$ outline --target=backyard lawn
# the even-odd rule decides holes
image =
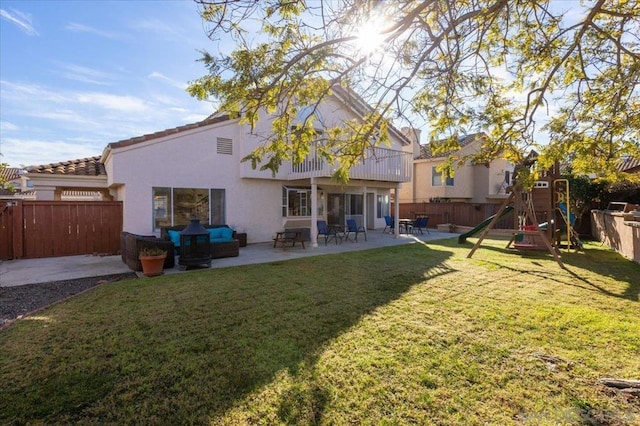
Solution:
[[[488,239],[470,260],[465,258],[472,244],[460,245],[453,239],[281,262],[202,271],[107,284],[20,321],[0,333],[0,424],[316,424],[497,424],[573,424],[640,425],[640,397],[602,386],[598,378],[640,379],[640,267],[593,242],[582,253],[563,253],[564,270],[545,252],[518,253],[504,249],[505,241]]]

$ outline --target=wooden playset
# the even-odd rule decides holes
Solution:
[[[471,258],[486,236],[494,226],[509,206],[513,207],[513,221],[512,236],[506,247],[522,250],[548,250],[561,267],[564,267],[558,252],[562,245],[563,230],[566,235],[566,246],[567,250],[582,248],[578,235],[573,228],[575,215],[571,213],[569,199],[569,181],[560,178],[559,165],[556,164],[536,181],[531,191],[525,191],[521,185],[516,184],[506,188],[509,195],[492,220],[486,227],[467,257]]]

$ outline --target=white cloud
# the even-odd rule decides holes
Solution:
[[[0,131],[12,131],[19,130],[19,127],[12,123],[7,121],[0,121]]]
[[[61,69],[60,74],[64,77],[70,80],[83,82],[100,85],[109,85],[112,83],[108,80],[113,80],[113,76],[105,72],[82,66],[73,64],[63,63],[58,63]]]
[[[58,140],[50,141],[45,141],[36,139],[22,138],[5,138],[2,145],[3,151],[3,155],[11,159],[11,165],[16,167],[20,165],[28,166],[45,164],[82,158],[93,156],[101,154],[104,147],[103,145],[95,142],[80,141],[77,143],[71,143]]]
[[[152,32],[165,35],[170,35],[174,36],[179,34],[178,31],[169,25],[157,19],[142,19],[134,22],[131,26],[134,29]]]
[[[186,90],[187,86],[188,86],[186,82],[176,80],[168,77],[159,72],[155,71],[148,75],[148,78],[163,81],[167,83],[171,86],[177,88],[181,90]]]
[[[213,113],[213,109],[210,113],[206,114],[188,114],[182,117],[185,123],[195,123],[203,120]]]
[[[75,32],[80,32],[93,34],[102,37],[112,39],[119,39],[124,38],[124,35],[119,33],[106,31],[94,28],[80,23],[70,22],[65,28],[68,30]]]
[[[0,80],[0,92],[3,104],[2,121],[3,128],[20,130],[12,134],[3,132],[2,148],[3,160],[14,166],[50,163],[100,154],[108,143],[199,121],[207,117],[213,111],[208,103],[195,101],[183,92],[183,96],[167,96],[161,91],[137,93],[137,96],[112,94],[99,91],[85,91],[62,89],[40,84]]]
[[[45,106],[47,102],[59,105],[66,105],[71,108],[79,106],[74,104],[81,104],[93,107],[119,111],[125,113],[133,113],[146,111],[150,108],[143,99],[131,96],[125,96],[96,92],[68,91],[61,90],[55,91],[46,88],[35,84],[13,83],[5,81],[0,81],[0,87],[2,87],[2,95],[5,100],[11,100],[23,104],[28,107],[27,111],[37,109]],[[59,107],[51,108],[50,106],[43,109],[47,111],[59,111]],[[86,107],[82,105],[82,111],[87,112]]]
[[[109,110],[113,110],[125,113],[138,113],[146,111],[150,108],[143,99],[130,96],[113,95],[104,93],[92,92],[80,92],[73,94],[73,97],[80,103]]]
[[[4,9],[0,9],[0,17],[14,24],[15,25],[28,35],[33,36],[39,36],[38,32],[32,24],[31,15],[22,12],[14,9],[13,8],[11,13]]]

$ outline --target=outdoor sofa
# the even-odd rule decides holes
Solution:
[[[218,225],[202,224],[210,232],[211,254],[212,259],[230,257],[235,257],[239,256],[239,241],[236,237],[236,232],[227,225]],[[180,232],[188,225],[179,225],[170,227],[162,227],[160,238],[172,242],[176,248],[176,251],[179,255],[180,247]]]
[[[121,232],[120,240],[121,246],[121,257],[123,262],[133,271],[142,271],[142,266],[139,257],[140,252],[143,248],[156,247],[167,251],[167,256],[164,263],[164,269],[172,269],[175,265],[175,251],[174,244],[170,241],[158,238],[154,236],[146,236],[134,234],[127,232]]]

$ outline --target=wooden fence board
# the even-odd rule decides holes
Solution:
[[[7,259],[12,258],[13,250],[13,210],[11,207],[11,201],[0,206],[0,259]]]
[[[122,229],[122,202],[90,201],[86,202],[54,201],[19,201],[12,206],[7,207],[6,211],[0,211],[0,255],[2,259],[51,257],[88,254],[117,254],[120,249],[119,235]],[[10,243],[6,241],[9,237],[12,241]],[[6,230],[11,227],[11,232]]]
[[[429,227],[435,227],[439,224],[450,223],[460,226],[475,226],[490,216],[496,213],[502,203],[401,203],[399,209],[401,218],[411,218],[424,215],[429,216]],[[513,227],[513,219],[508,217],[500,220],[495,228],[506,229]]]

